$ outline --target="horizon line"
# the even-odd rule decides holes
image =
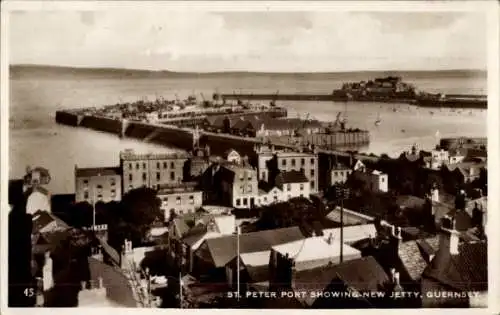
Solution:
[[[89,66],[74,66],[45,64],[26,64],[21,63],[17,64],[9,64],[9,68],[14,67],[41,67],[65,69],[88,70],[110,70],[133,71],[137,72],[160,73],[194,74],[218,74],[237,73],[260,74],[320,74],[341,73],[384,72],[457,72],[461,71],[474,72],[487,72],[489,69],[471,68],[461,68],[439,69],[432,70],[428,69],[414,69],[370,70],[341,70],[337,71],[333,70],[315,71],[292,71],[288,72],[278,71],[269,71],[247,70],[209,71],[205,72],[193,71],[179,71],[164,69],[145,69],[121,67]]]

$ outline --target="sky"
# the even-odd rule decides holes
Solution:
[[[9,23],[10,47],[10,64],[36,64],[87,67],[105,67],[196,72],[235,71],[291,72],[317,72],[387,70],[486,69],[487,51],[486,17],[484,13],[470,12],[310,12],[259,11],[221,12],[195,10],[183,11],[174,11],[167,8],[143,9],[138,8],[133,10],[67,11],[19,11],[11,12]]]

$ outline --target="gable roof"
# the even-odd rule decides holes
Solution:
[[[344,225],[353,225],[366,224],[373,221],[374,219],[373,217],[369,216],[347,209],[343,208],[343,214],[341,217],[341,207],[337,206],[326,215],[326,219],[331,221],[340,223],[343,216],[343,221]]]
[[[312,237],[283,244],[272,247],[272,250],[278,252],[284,256],[288,255],[290,257],[296,262],[310,261],[328,258],[338,257],[340,253],[339,252],[340,245],[339,241],[328,243],[323,237],[319,236],[320,237]],[[360,255],[360,252],[350,246],[343,244],[343,253],[345,257]]]
[[[386,284],[389,280],[386,273],[373,257],[369,256],[352,260],[333,266],[328,266],[296,272],[292,286],[295,292],[322,292],[333,282],[337,279],[344,283],[347,286],[361,292],[371,292],[380,291],[381,287]],[[307,305],[312,305],[318,296],[318,294],[306,294],[297,299]]]
[[[401,196],[397,196],[395,203],[401,208],[410,208],[414,209],[416,208],[420,208],[426,203],[425,199],[421,198],[411,195],[399,195]]]
[[[51,225],[50,231],[61,230],[68,229],[69,227],[66,223],[51,213],[44,211],[38,211],[33,214],[32,218],[33,226],[32,230],[32,234],[39,233],[50,225]],[[45,232],[50,232],[48,231],[42,231]]]
[[[375,236],[377,232],[374,224],[365,224],[361,225],[345,226],[343,230],[344,243],[352,243]],[[330,234],[333,240],[340,240],[340,228],[334,228],[330,229],[323,229],[323,237],[326,239],[330,238]]]
[[[292,183],[305,183],[309,182],[309,181],[302,171],[299,171],[294,170],[286,172],[281,172],[277,176],[281,178],[283,184]]]
[[[279,229],[262,231],[242,234],[239,236],[240,246],[240,253],[249,253],[270,250],[272,246],[292,241],[303,239],[303,235],[298,227],[290,227]],[[223,267],[237,255],[237,235],[229,235],[218,238],[207,239],[204,242],[215,267]]]
[[[414,240],[410,241],[404,242],[399,245],[398,254],[403,266],[406,270],[412,280],[417,281],[421,278],[422,274],[427,266],[429,262],[429,257],[435,254],[435,249],[425,240]],[[437,237],[427,239],[434,244],[438,239]]]
[[[445,249],[440,249],[431,263],[424,272],[424,277],[431,279],[445,285],[461,291],[486,291],[488,287],[488,273],[487,244],[487,241],[460,243],[458,255],[452,255]]]

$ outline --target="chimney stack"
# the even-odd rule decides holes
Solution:
[[[50,256],[50,252],[48,251],[46,252],[45,253],[45,262],[43,268],[43,290],[44,292],[49,290],[54,286],[53,273],[53,264],[52,260]]]
[[[445,216],[442,221],[441,233],[440,234],[440,250],[447,251],[452,255],[459,255],[459,240],[460,234],[455,228],[455,219],[448,216]]]

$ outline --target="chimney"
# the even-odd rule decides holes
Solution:
[[[43,290],[44,292],[49,290],[50,289],[54,286],[53,273],[53,264],[52,260],[50,256],[50,252],[48,251],[46,252],[45,253],[45,262],[43,268]]]
[[[448,216],[445,216],[442,220],[439,242],[439,246],[441,251],[445,251],[452,255],[456,255],[459,254],[459,238],[460,234],[455,228],[455,219]]]
[[[431,189],[431,201],[434,202],[439,202],[440,199],[439,190],[436,185],[433,185]],[[434,213],[433,214],[434,216]]]

